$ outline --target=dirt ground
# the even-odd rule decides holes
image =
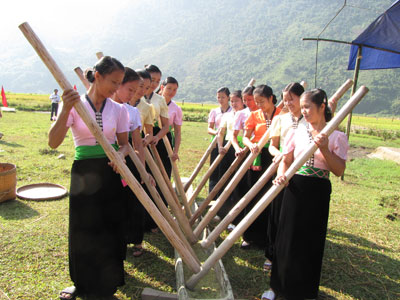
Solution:
[[[356,158],[368,157],[366,156],[374,151],[374,149],[373,148],[357,147],[351,147],[348,152],[348,161],[350,161]]]

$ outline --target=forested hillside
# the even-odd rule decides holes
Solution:
[[[176,100],[180,101],[205,102],[215,101],[215,91],[222,86],[227,86],[232,90],[243,88],[253,76],[257,84],[266,83],[272,86],[276,94],[289,82],[303,80],[307,81],[310,87],[314,87],[314,77],[316,69],[316,43],[311,41],[301,41],[302,37],[316,37],[342,6],[344,1],[323,0],[319,1],[299,0],[212,0],[195,1],[175,0],[166,1],[148,0],[129,5],[121,16],[115,19],[112,26],[104,28],[99,27],[97,34],[87,38],[86,42],[78,50],[57,52],[57,57],[62,58],[64,68],[71,70],[68,75],[73,81],[78,82],[72,71],[78,64],[83,68],[92,65],[95,61],[94,52],[100,51],[118,58],[127,65],[136,69],[153,62],[163,70],[163,76],[173,76],[178,79],[180,86]],[[360,72],[359,83],[367,85],[371,91],[355,111],[361,113],[377,113],[400,114],[400,96],[398,90],[399,70],[373,70]],[[355,39],[374,19],[391,5],[391,0],[371,1],[348,0],[347,5],[320,37],[348,41]],[[353,71],[346,71],[350,47],[346,45],[320,42],[319,46],[317,79],[316,86],[326,89],[330,95],[348,78],[353,78]],[[35,82],[27,80],[17,82],[21,77],[13,78],[12,83],[7,86],[7,90],[18,92],[36,92],[33,86],[38,85],[40,91],[47,89],[49,93],[54,85],[44,68],[40,67]],[[82,38],[72,41],[64,41],[62,47],[75,49]],[[39,63],[31,55],[29,63],[37,68]],[[26,58],[24,62],[25,67],[29,62]],[[25,74],[24,79],[29,78],[29,74]]]

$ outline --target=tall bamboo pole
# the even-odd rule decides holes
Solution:
[[[192,214],[191,210],[189,206],[185,191],[183,186],[178,167],[176,163],[177,162],[172,159],[173,153],[173,151],[170,143],[168,137],[164,134],[163,141],[168,153],[172,167],[173,176],[175,180],[175,185],[181,198],[187,217],[190,218]],[[159,124],[162,125],[162,122],[160,117],[159,122]]]
[[[248,169],[252,164],[255,159],[260,153],[250,153],[239,169],[229,183],[225,188],[225,189],[219,197],[215,202],[213,206],[209,209],[207,213],[202,219],[194,231],[195,236],[199,237],[201,233],[211,220],[216,214],[231,194],[237,185],[246,173]],[[268,129],[257,144],[259,149],[262,149],[269,140],[270,133],[270,129]],[[194,215],[198,216],[202,213],[200,207],[196,210],[200,211],[200,214],[196,211]],[[210,203],[203,204],[207,201],[203,201],[202,209],[203,208]],[[191,224],[196,220],[192,217],[190,220]],[[211,199],[208,200],[211,201]]]
[[[117,167],[119,173],[127,182],[129,186],[135,193],[138,198],[171,243],[178,251],[189,268],[196,273],[200,271],[200,266],[197,260],[185,246],[184,244],[161,214],[155,205],[144,191],[117,153],[104,136],[100,128],[87,111],[82,102],[77,102],[74,107],[88,128],[103,148],[107,156]],[[63,90],[74,89],[68,81],[63,73],[28,23],[22,23],[19,27],[22,32],[54,77]]]
[[[80,67],[76,67],[74,70],[75,72],[78,76],[85,88],[87,90],[89,89],[90,85],[89,81],[86,79],[82,70]]]
[[[233,174],[240,165],[245,157],[248,151],[248,150],[247,146],[243,155],[237,156],[231,165],[211,191],[206,198],[196,210],[190,220],[190,224],[193,225],[195,221],[196,220],[200,217],[201,213],[206,209],[209,204],[215,197],[228,180]]]
[[[279,192],[286,186],[282,184],[278,186],[274,185],[269,190],[258,202],[253,208],[220,245],[207,259],[201,266],[201,271],[191,276],[189,280],[185,283],[187,287],[193,289],[199,281],[203,278],[219,259],[223,257],[226,252],[232,247],[235,242],[251,224],[265,209]],[[362,86],[350,99],[338,113],[326,126],[321,132],[329,136],[338,126],[353,108],[358,104],[368,91],[368,87]],[[309,158],[317,150],[318,146],[313,142],[302,155],[296,159],[285,173],[287,180],[290,180],[291,178],[297,171]]]
[[[104,56],[103,52],[99,51],[101,52],[97,52],[96,55],[97,59],[99,59],[99,60]]]
[[[198,195],[199,194],[211,175],[217,167],[224,157],[226,153],[222,154],[219,154],[215,160],[213,162],[210,167],[207,171],[202,178],[200,182],[192,194],[189,199],[189,205],[192,205]],[[229,141],[228,142],[224,147],[227,153],[232,143],[233,142]],[[218,137],[214,138],[217,139],[217,138]]]
[[[149,151],[146,146],[145,151],[146,161],[159,187],[178,221],[178,222],[189,241],[189,242],[193,244],[197,242],[197,238],[194,235],[191,227],[187,218],[186,217],[178,200],[173,197],[176,196],[175,192],[171,192],[171,191],[168,185],[165,181],[158,167]]]

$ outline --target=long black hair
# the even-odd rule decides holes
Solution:
[[[253,95],[257,95],[255,94],[268,98],[273,97],[273,104],[275,104],[277,103],[277,99],[273,92],[272,88],[267,85],[260,85],[256,87],[253,92]]]
[[[323,103],[325,106],[324,115],[327,122],[331,120],[332,118],[332,112],[329,106],[328,105],[328,98],[326,93],[324,90],[317,88],[318,89],[313,89],[309,91],[304,92],[301,97],[306,97],[311,100],[314,104],[316,104],[319,109]]]

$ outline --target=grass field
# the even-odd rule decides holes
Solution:
[[[400,166],[392,162],[365,158],[364,153],[380,145],[400,147],[400,138],[385,139],[375,135],[352,133],[350,141],[353,155],[348,163],[344,182],[332,176],[333,188],[328,233],[321,282],[321,299],[400,299],[400,189]],[[71,284],[68,272],[67,240],[68,218],[68,197],[56,201],[38,202],[18,200],[0,203],[0,299],[58,299],[58,291]],[[20,112],[15,113],[4,113],[0,123],[0,130],[4,135],[0,142],[0,161],[17,164],[18,187],[26,184],[42,182],[53,182],[69,187],[69,175],[74,153],[71,133],[57,150],[50,150],[47,144],[47,132],[50,125],[48,113]],[[145,239],[146,254],[136,259],[130,253],[125,263],[126,285],[117,291],[116,299],[139,299],[143,288],[149,287],[168,292],[176,292],[173,249],[162,234],[146,234]],[[268,288],[268,277],[262,271],[264,252],[256,249],[245,251],[239,249],[240,240],[224,256],[223,261],[237,299],[259,299],[263,291]],[[188,177],[207,147],[209,140],[206,130],[207,124],[199,122],[184,122],[183,137],[179,166],[182,176]],[[375,129],[387,129],[383,122],[374,124],[360,120],[360,126]],[[398,132],[400,120],[393,120],[393,129]],[[193,185],[199,181],[206,168],[204,168]],[[64,154],[66,159],[57,159],[59,154]],[[223,233],[217,243],[227,236]],[[204,190],[199,197],[206,196]]]

